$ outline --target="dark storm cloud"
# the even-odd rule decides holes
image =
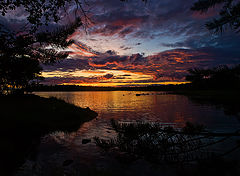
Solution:
[[[128,77],[132,75],[127,74],[123,74],[125,75],[121,75],[119,76]]]
[[[125,3],[118,0],[111,1],[109,0],[88,0],[92,15],[90,15],[94,23],[93,27],[89,29],[90,34],[97,34],[105,36],[119,35],[119,37],[125,37],[128,35],[132,34],[133,36],[147,38],[152,38],[163,35],[190,35],[205,32],[204,28],[203,23],[207,18],[211,17],[217,13],[211,12],[209,16],[209,14],[201,15],[194,12],[190,11],[190,7],[192,6],[193,2],[192,0],[160,0],[150,0],[147,4],[143,3],[139,0],[132,0]],[[68,18],[62,18],[61,23],[66,23],[74,20],[74,8],[67,8]],[[15,12],[15,16],[26,16],[25,12],[20,10],[20,12]],[[49,27],[47,28],[55,28],[53,23],[49,25],[53,25],[53,27]],[[20,19],[16,18],[21,22],[22,18]]]
[[[111,74],[107,74],[103,76],[104,78],[109,79],[113,77],[115,75]]]
[[[120,46],[120,49],[125,50],[133,49],[131,48],[133,47],[129,47],[122,45],[124,46]]]
[[[94,6],[93,19],[96,25],[90,30],[93,34],[97,34],[105,36],[109,36],[117,34],[121,37],[131,34],[136,37],[149,38],[154,38],[154,37],[168,34],[169,35],[193,35],[193,34],[206,32],[204,25],[205,20],[217,14],[214,10],[202,15],[198,13],[191,11],[190,9],[193,4],[193,0],[186,0],[182,1],[176,0],[150,0],[147,4],[139,2],[139,0],[133,0],[126,3],[119,1],[111,1],[104,0],[100,1],[93,1]]]
[[[109,50],[105,52],[105,54],[114,55],[118,54],[115,52],[117,51]]]
[[[106,13],[100,15],[96,15],[94,19],[95,23],[96,21],[96,26],[89,30],[91,34],[97,34],[105,36],[111,36],[116,34],[120,36],[118,37],[123,37],[136,31],[136,28],[147,21],[148,17],[147,15],[138,15],[131,11],[126,11],[122,9],[119,11],[110,11]]]
[[[93,68],[87,63],[89,63],[88,58],[78,59],[70,58],[72,59],[67,59],[60,61],[58,61],[58,62],[51,65],[42,65],[44,69],[44,71],[48,72],[55,71],[70,72],[68,71],[82,70],[90,68]]]
[[[233,33],[230,32],[219,35],[213,35],[207,34],[203,36],[201,35],[195,35],[190,37],[192,38],[187,38],[187,39],[180,42],[172,43],[163,43],[162,45],[164,46],[171,47],[175,48],[176,47],[180,48],[185,47],[193,49],[201,48],[206,47],[220,48],[224,48],[227,50],[238,50],[240,46],[240,39],[238,34],[234,34],[234,33]]]
[[[45,78],[45,81],[44,79],[43,83],[48,84],[55,84],[70,83],[74,84],[89,83],[95,83],[104,82],[109,79],[114,78],[114,75],[112,74],[105,74],[107,75],[99,76],[93,76],[89,77],[79,76],[71,77],[70,75],[67,77],[53,77]]]
[[[239,63],[240,54],[239,50],[240,46],[240,39],[238,34],[230,33],[225,33],[221,35],[208,36],[210,35],[204,37],[202,36],[197,35],[180,42],[163,44],[161,45],[174,48],[184,47],[185,48],[189,48],[189,49],[202,51],[209,54],[210,55],[215,58],[215,63],[218,64],[226,64],[230,63],[235,64]]]
[[[91,17],[94,25],[88,29],[90,34],[96,34],[104,36],[110,36],[117,35],[122,38],[128,37],[129,36],[137,38],[152,39],[157,39],[166,36],[171,36],[175,37],[184,36],[186,40],[190,40],[196,36],[200,38],[207,38],[206,33],[209,33],[205,28],[204,24],[210,17],[214,17],[218,12],[211,10],[207,13],[203,14],[191,11],[190,8],[193,4],[193,0],[153,0],[149,1],[145,4],[139,0],[132,0],[127,2],[123,2],[119,0],[109,1],[111,0],[88,0],[92,14]],[[67,19],[63,18],[62,23],[69,22],[69,19],[72,19],[74,15],[74,10],[68,9],[69,14]],[[181,43],[171,44],[165,42],[164,46],[177,46],[174,48],[180,47]],[[54,24],[50,24],[49,28],[55,28]],[[19,16],[26,16],[26,14],[20,14]],[[89,39],[92,41],[96,41],[98,39]],[[138,43],[135,45],[139,45],[142,43]],[[17,14],[24,12],[21,11]],[[11,24],[17,24],[16,22]],[[44,30],[44,26],[41,30]]]

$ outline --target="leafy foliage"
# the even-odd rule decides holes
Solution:
[[[0,26],[0,38],[2,42],[0,46],[0,87],[1,85],[0,93],[10,88],[26,88],[30,81],[34,79],[39,79],[41,74],[40,73],[42,69],[39,63],[50,64],[63,59],[67,57],[69,53],[65,52],[58,51],[58,49],[63,49],[70,45],[75,41],[71,40],[68,40],[69,35],[70,35],[82,24],[80,19],[77,19],[75,22],[67,26],[63,26],[58,28],[52,32],[41,32],[33,34],[31,33],[18,33],[8,30],[4,26]]]
[[[240,32],[240,3],[238,0],[237,2],[233,0],[198,0],[193,6],[191,9],[195,11],[206,12],[209,8],[213,8],[217,5],[219,4],[223,4],[223,6],[219,13],[220,17],[218,18],[216,18],[211,21],[206,23],[206,27],[210,30],[212,30],[217,33],[219,32],[221,33],[225,30],[229,28],[233,29],[237,32]]]
[[[60,51],[71,45],[74,41],[69,39],[69,36],[74,33],[76,29],[82,25],[83,18],[86,24],[88,19],[83,8],[83,4],[86,4],[85,0],[56,0],[52,1],[48,0],[4,0],[0,2],[0,12],[3,16],[16,10],[23,12],[25,12],[27,21],[30,27],[26,25],[24,31],[16,31],[13,29],[8,29],[6,24],[0,24],[0,37],[2,44],[0,48],[0,94],[7,90],[12,89],[26,88],[31,80],[41,78],[41,70],[40,63],[51,64],[68,56],[68,52],[62,52]],[[61,17],[68,15],[69,10],[75,10],[75,21],[71,24],[65,26],[58,24],[58,27],[52,28],[51,31],[39,29],[40,26],[47,25],[59,22]]]
[[[60,19],[63,16],[68,14],[66,7],[75,7],[77,14],[80,11],[83,16],[83,17],[87,18],[86,13],[87,12],[83,10],[83,4],[86,4],[85,0],[2,0],[0,3],[0,13],[4,16],[10,11],[16,10],[17,9],[21,9],[27,13],[27,19],[32,28],[36,31],[38,27],[43,25],[47,25],[51,22],[53,22],[57,23]]]
[[[41,79],[40,72],[42,70],[40,66],[38,61],[27,57],[25,56],[18,56],[20,57],[1,58],[0,63],[0,87],[1,85],[0,93],[5,93],[2,91],[14,88],[20,89],[18,88],[26,88],[31,80],[37,79]]]

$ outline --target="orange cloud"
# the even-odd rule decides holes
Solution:
[[[204,50],[176,49],[158,53],[154,55],[144,57],[143,55],[139,54],[134,54],[130,56],[120,56],[115,53],[113,54],[101,53],[96,56],[88,57],[81,57],[78,59],[68,59],[65,64],[61,67],[61,72],[64,68],[67,72],[67,67],[71,70],[71,74],[70,78],[58,78],[51,80],[60,83],[72,83],[81,84],[94,83],[94,84],[106,82],[110,82],[122,84],[129,83],[138,83],[155,84],[165,82],[185,82],[185,77],[188,73],[188,69],[201,66],[205,66],[215,62],[215,58],[214,53],[206,52]],[[81,71],[89,74],[79,74],[74,75],[73,67],[77,68],[77,72]],[[121,75],[128,74],[129,76],[125,77]],[[113,72],[114,76],[110,74]],[[100,71],[104,69],[104,72]],[[106,73],[105,75],[102,74]],[[108,74],[106,77],[107,72]],[[81,76],[83,77],[76,77]]]

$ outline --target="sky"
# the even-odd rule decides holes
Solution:
[[[68,58],[52,65],[43,65],[44,70],[41,74],[45,77],[44,84],[52,85],[57,84],[70,84],[88,86],[138,86],[168,84],[177,84],[186,82],[185,77],[188,73],[187,69],[196,68],[211,68],[225,64],[231,66],[240,63],[240,35],[230,30],[222,34],[213,34],[205,28],[204,24],[218,15],[218,8],[212,9],[203,14],[189,10],[193,4],[194,0],[150,0],[146,3],[139,0],[130,0],[126,3],[119,0],[88,0],[89,5],[84,7],[90,12],[88,14],[92,22],[86,29],[81,27],[70,37],[75,40],[74,44],[67,49],[71,53]]]

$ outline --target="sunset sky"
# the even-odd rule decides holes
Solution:
[[[48,84],[72,84],[83,85],[106,86],[132,86],[153,85],[174,83],[175,84],[185,82],[185,78],[188,69],[196,67],[210,68],[223,64],[233,65],[240,62],[240,36],[232,31],[228,31],[222,34],[213,34],[206,29],[204,25],[206,21],[216,16],[218,8],[214,9],[210,9],[207,13],[202,14],[189,10],[194,1],[190,0],[149,0],[146,4],[138,0],[130,0],[124,3],[119,0],[88,0],[90,6],[87,7],[90,11],[89,15],[93,22],[87,29],[87,33],[83,28],[79,28],[71,37],[76,42],[66,50],[72,51],[70,55],[67,59],[53,65],[44,65],[44,70],[42,74],[46,78],[43,83]]]

